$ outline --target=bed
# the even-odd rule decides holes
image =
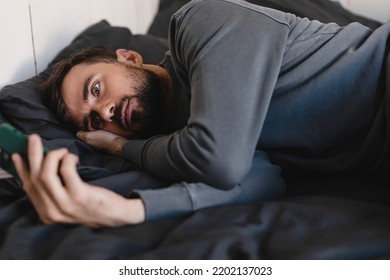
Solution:
[[[283,198],[246,204],[223,206],[205,209],[179,216],[156,220],[133,226],[95,229],[80,225],[45,225],[41,223],[17,179],[0,179],[0,259],[249,259],[390,259],[390,190],[383,181],[389,178],[364,178],[357,176],[353,178],[306,178],[293,178],[287,181],[288,195]],[[0,92],[0,123],[10,123],[26,133],[40,133],[47,148],[66,147],[72,152],[79,155],[81,159],[79,173],[84,180],[110,189],[125,196],[129,196],[133,189],[165,188],[169,183],[136,170],[122,159],[108,156],[95,151],[77,139],[60,124],[43,104],[35,88],[49,73],[49,66],[44,72],[27,80],[2,88]],[[129,29],[112,25],[104,20],[95,23],[82,32],[53,59],[53,63],[79,49],[92,45],[103,45],[110,49],[126,48],[141,52],[146,63],[159,63],[168,47],[166,37],[170,15],[188,1],[176,0],[161,0],[158,12],[146,35],[133,35]],[[374,29],[380,26],[379,22],[352,14],[344,9],[337,3],[326,0],[260,0],[251,2],[327,22],[334,21],[342,25],[354,21],[358,21]]]

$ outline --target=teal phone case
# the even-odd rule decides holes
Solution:
[[[0,125],[0,167],[7,171],[10,174],[18,178],[18,175],[12,161],[11,156],[13,153],[17,153],[21,155],[27,161],[27,151],[28,141],[27,136],[8,123]]]

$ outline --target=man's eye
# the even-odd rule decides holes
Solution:
[[[91,124],[92,128],[97,130],[101,128],[101,120],[99,114],[95,112],[91,112]]]
[[[98,82],[96,83],[92,86],[92,90],[91,91],[94,96],[99,97],[100,93],[100,83]]]

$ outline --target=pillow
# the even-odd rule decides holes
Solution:
[[[354,22],[359,22],[373,29],[377,29],[382,24],[375,20],[362,16],[357,15],[346,9],[338,2],[327,0],[296,0],[292,1],[270,0],[248,0],[248,2],[258,5],[275,9],[294,14],[301,17],[308,17],[309,19],[318,20],[325,23],[331,22],[335,22],[340,25],[345,25]],[[160,0],[158,11],[149,28],[148,33],[149,34],[163,38],[168,37],[168,29],[171,16],[184,5],[191,0]]]
[[[82,32],[52,60],[48,67],[38,75],[24,81],[19,82],[15,84],[6,86],[0,90],[0,123],[9,122],[26,134],[35,133],[39,134],[44,140],[44,145],[49,149],[60,147],[66,147],[72,152],[79,155],[81,164],[88,166],[97,166],[107,168],[116,172],[123,167],[124,163],[118,159],[112,162],[112,157],[102,155],[95,152],[87,145],[76,138],[66,129],[61,124],[45,106],[42,101],[41,97],[35,89],[50,73],[50,66],[74,52],[93,45],[101,45],[113,51],[119,48],[123,48],[135,50],[143,56],[145,63],[158,64],[163,58],[165,53],[168,49],[168,45],[166,40],[148,35],[133,35],[128,28],[111,26],[107,21],[103,20],[90,26]],[[96,178],[95,172],[91,179]],[[101,176],[105,173],[100,171]]]

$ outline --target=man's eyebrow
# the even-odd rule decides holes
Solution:
[[[89,85],[92,79],[92,76],[89,76],[85,82],[84,84],[83,91],[83,98],[84,102],[87,102],[88,101],[89,93]]]

